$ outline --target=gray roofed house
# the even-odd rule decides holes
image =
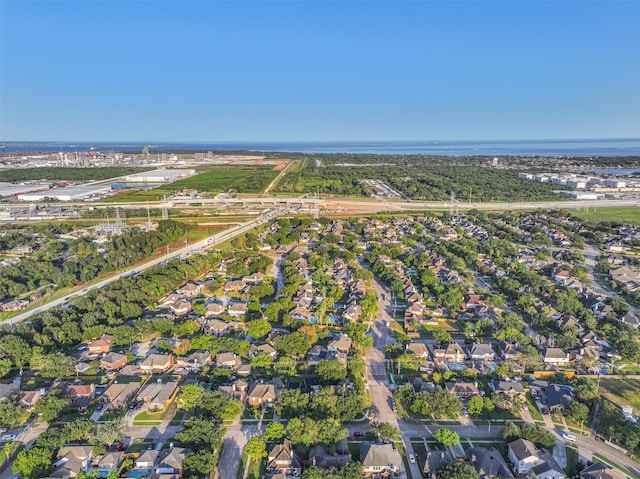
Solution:
[[[517,382],[504,381],[494,380],[489,385],[492,391],[496,393],[502,393],[510,395],[524,395],[525,391],[521,383]]]
[[[505,478],[512,478],[514,477],[504,459],[496,448],[472,447],[467,450],[467,456],[471,464],[477,471],[481,479],[491,479],[496,477]]]
[[[157,464],[155,470],[156,474],[176,474],[180,477],[182,475],[184,459],[189,452],[189,449],[180,447],[174,447],[167,452]]]
[[[535,479],[566,479],[566,476],[563,470],[549,457],[548,459],[541,463],[533,467],[530,472]]]
[[[419,458],[424,465],[422,469],[423,475],[429,479],[436,479],[439,471],[445,466],[453,461],[453,458],[450,452],[446,449],[431,448],[427,447],[425,456],[419,454]]]
[[[508,455],[510,460],[514,466],[517,473],[522,474],[527,474],[533,467],[545,461],[540,456],[540,452],[531,441],[524,439],[518,439],[508,444]]]
[[[137,397],[149,405],[149,409],[164,409],[171,401],[178,389],[178,382],[159,383],[153,382],[148,382],[140,392]]]
[[[477,343],[472,345],[469,349],[469,355],[470,359],[475,360],[490,361],[495,358],[495,353],[491,345],[487,343]]]
[[[626,479],[626,475],[620,471],[611,467],[600,462],[597,462],[582,470],[580,474],[580,479]]]
[[[351,461],[351,455],[349,452],[348,447],[340,449],[340,446],[335,453],[330,453],[322,446],[318,445],[310,449],[309,454],[309,463],[310,465],[319,467],[323,469],[327,469],[332,467],[336,467]]]
[[[146,450],[141,453],[139,457],[135,461],[135,469],[144,469],[153,468],[158,463],[160,452],[155,450]]]
[[[422,343],[411,342],[406,345],[406,351],[413,354],[418,357],[428,358],[429,354],[428,348]]]
[[[571,403],[575,401],[575,395],[570,387],[556,384],[550,384],[546,389],[545,393],[548,400],[548,405],[550,410],[563,410],[568,407]]]
[[[397,450],[390,444],[360,443],[360,459],[363,464],[363,474],[368,475],[377,474],[382,475],[386,473],[398,474],[400,471],[400,467],[402,460]]]

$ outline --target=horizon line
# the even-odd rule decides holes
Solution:
[[[127,143],[184,144],[198,144],[235,143],[239,144],[246,143],[358,143],[365,142],[378,143],[401,142],[514,142],[532,141],[534,142],[557,141],[629,141],[640,140],[640,137],[606,137],[572,138],[565,137],[563,138],[502,138],[480,139],[475,138],[465,139],[352,139],[335,139],[267,140],[255,139],[233,140],[161,140],[161,141],[145,139],[137,140],[128,139],[118,140],[0,140],[0,143],[56,143],[60,144],[75,143],[81,144],[102,143]]]

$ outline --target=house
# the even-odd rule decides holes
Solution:
[[[136,382],[130,382],[128,383],[112,383],[103,393],[100,397],[101,402],[109,404],[109,408],[114,410],[123,409],[128,403],[130,398],[134,396],[140,387],[140,383]]]
[[[462,348],[457,343],[453,342],[442,348],[435,348],[433,352],[434,359],[437,361],[445,361],[462,362],[465,358],[465,354]]]
[[[189,282],[177,290],[178,293],[182,294],[191,298],[197,297],[203,289],[204,285],[199,283]]]
[[[428,446],[426,448],[426,455],[423,456],[419,455],[419,460],[424,463],[422,470],[424,476],[428,479],[437,479],[439,471],[454,460],[450,452],[446,449],[440,449],[436,448],[432,449]]]
[[[470,463],[477,471],[481,479],[492,479],[498,477],[502,479],[512,478],[514,477],[507,464],[498,450],[494,448],[472,447],[467,450],[467,457]]]
[[[274,474],[281,473],[283,478],[287,476],[299,476],[301,472],[301,464],[288,439],[284,439],[283,443],[275,445],[268,454],[267,459],[267,472],[270,474]]]
[[[80,361],[74,367],[76,374],[83,374],[87,372],[88,370],[92,369],[91,365],[89,363]]]
[[[181,299],[171,304],[169,307],[174,314],[180,316],[189,313],[193,308],[192,304],[189,300],[185,299]]]
[[[620,471],[611,467],[600,462],[597,462],[587,467],[580,472],[580,479],[626,479],[626,475]]]
[[[532,478],[537,479],[566,479],[566,476],[563,471],[551,457],[549,460],[546,460],[540,464],[533,467],[529,473]]]
[[[100,360],[100,367],[105,370],[109,371],[113,371],[119,369],[127,364],[127,359],[126,355],[114,352],[109,352],[103,356]]]
[[[257,354],[262,353],[266,354],[271,357],[275,359],[277,356],[277,351],[270,345],[265,343],[260,345],[252,344],[249,350],[249,357],[252,358],[256,356]]]
[[[192,371],[196,371],[207,365],[211,362],[211,353],[208,351],[196,351],[185,357],[178,357],[175,364],[179,367],[185,368]]]
[[[248,309],[247,303],[243,302],[235,302],[228,306],[228,314],[233,317],[238,318],[243,317],[247,313]]]
[[[149,381],[138,394],[137,398],[142,401],[148,404],[148,408],[151,410],[165,409],[170,403],[178,392],[178,383],[176,382],[158,383]]]
[[[640,320],[637,315],[634,314],[630,312],[626,312],[620,319],[621,321],[630,325],[638,329],[640,328]]]
[[[109,335],[103,335],[103,336],[93,341],[88,344],[88,355],[108,353],[110,349],[113,342],[113,336]]]
[[[81,472],[87,472],[93,452],[93,446],[62,446],[58,452],[56,461],[52,466],[56,468],[48,477],[61,479],[74,478]]]
[[[218,391],[222,392],[235,399],[237,399],[244,403],[248,388],[248,383],[241,379],[237,379],[230,385],[222,385],[218,387]]]
[[[351,457],[346,440],[342,440],[337,445],[335,453],[330,453],[322,446],[318,445],[310,449],[309,454],[309,465],[318,467],[324,469],[328,469],[332,467],[338,467],[347,462],[351,462]]]
[[[480,392],[476,386],[472,383],[466,383],[458,382],[454,383],[450,382],[446,382],[445,386],[448,391],[460,399],[465,399],[469,398],[473,396],[480,395]]]
[[[231,327],[230,323],[220,320],[216,319],[212,319],[207,321],[205,329],[207,333],[212,335],[219,336],[224,336],[230,331]],[[224,307],[221,309],[224,310]]]
[[[216,354],[216,367],[220,368],[221,367],[225,367],[234,370],[241,365],[241,360],[240,356],[236,355],[235,353],[229,352],[225,352]]]
[[[491,345],[487,343],[477,343],[472,345],[469,349],[469,358],[474,361],[482,361],[486,362],[491,361],[495,359],[495,354]]]
[[[246,284],[250,284],[255,285],[259,284],[263,282],[265,275],[261,272],[257,272],[255,273],[244,277],[243,280]]]
[[[276,398],[276,394],[275,385],[268,383],[255,383],[248,394],[247,402],[249,406],[260,407],[271,407],[275,404]]]
[[[61,381],[53,384],[51,390],[53,391],[57,390],[61,392],[64,397],[70,400],[70,407],[77,410],[82,411],[86,410],[95,397],[95,384],[71,384],[65,381]]]
[[[311,317],[311,312],[307,309],[303,307],[299,306],[293,308],[289,313],[290,316],[295,319],[301,321],[310,321]]]
[[[27,391],[22,393],[19,400],[19,404],[29,410],[32,410],[40,399],[44,396],[44,389],[43,388],[32,391]]]
[[[352,343],[352,341],[350,337],[342,333],[339,338],[330,342],[327,346],[328,351],[337,351],[345,354],[349,353]]]
[[[559,348],[551,348],[549,347],[544,350],[543,355],[543,361],[545,364],[559,366],[567,366],[569,363],[569,354],[565,352]]]
[[[140,455],[135,461],[134,464],[135,469],[150,469],[154,468],[159,461],[160,451],[152,450],[144,450]]]
[[[217,316],[223,313],[225,308],[224,305],[218,302],[212,302],[208,304],[207,304],[205,308],[207,312],[207,315],[212,316]],[[220,335],[225,334],[223,333],[221,334],[217,334]],[[216,333],[211,333],[214,334]]]
[[[539,451],[532,442],[524,439],[519,439],[508,443],[508,456],[514,467],[516,472],[520,474],[527,474],[534,467],[544,462],[539,456]]]
[[[118,469],[124,458],[124,452],[120,451],[106,452],[102,457],[96,459],[93,464],[99,471],[103,471],[107,473]]]
[[[510,396],[525,395],[525,390],[520,382],[516,382],[493,380],[489,385],[491,390],[495,393],[501,393],[506,394]]]
[[[564,411],[571,403],[575,401],[575,397],[572,389],[567,386],[555,384],[551,384],[546,388],[545,392],[548,402],[548,406],[550,411],[557,410]]]
[[[167,453],[163,454],[155,467],[155,474],[171,474],[177,476],[178,478],[182,476],[183,470],[183,463],[186,456],[189,452],[189,449],[180,447],[175,447],[170,449]]]
[[[151,374],[158,374],[165,373],[170,370],[173,366],[173,356],[165,354],[152,354],[145,358],[139,366],[140,370],[144,373]]]
[[[429,352],[425,344],[421,343],[410,342],[406,346],[406,351],[418,357],[423,358],[429,358]]]
[[[400,467],[402,460],[396,448],[391,444],[376,444],[364,442],[360,444],[360,459],[363,465],[363,474],[366,476],[389,477],[400,472]]]

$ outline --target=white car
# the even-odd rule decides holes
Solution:
[[[14,434],[4,434],[0,440],[0,441],[5,442],[7,442],[12,441],[16,439],[16,435]]]
[[[563,433],[562,436],[562,438],[568,441],[576,442],[576,436],[567,433]]]
[[[415,458],[413,454],[410,454],[409,457],[409,459],[411,463],[415,463]]]

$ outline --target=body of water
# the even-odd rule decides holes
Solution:
[[[144,146],[148,146],[151,153],[161,151],[190,150],[206,151],[213,150],[240,150],[274,152],[328,153],[353,153],[403,155],[412,154],[466,156],[604,156],[640,156],[640,139],[597,139],[592,140],[548,140],[462,141],[359,141],[291,142],[222,142],[200,143],[154,143],[150,144],[127,142],[100,143],[24,142],[5,142],[1,144],[6,152],[49,151],[56,152],[64,151],[68,152],[93,150],[100,151],[126,151],[141,152]]]

